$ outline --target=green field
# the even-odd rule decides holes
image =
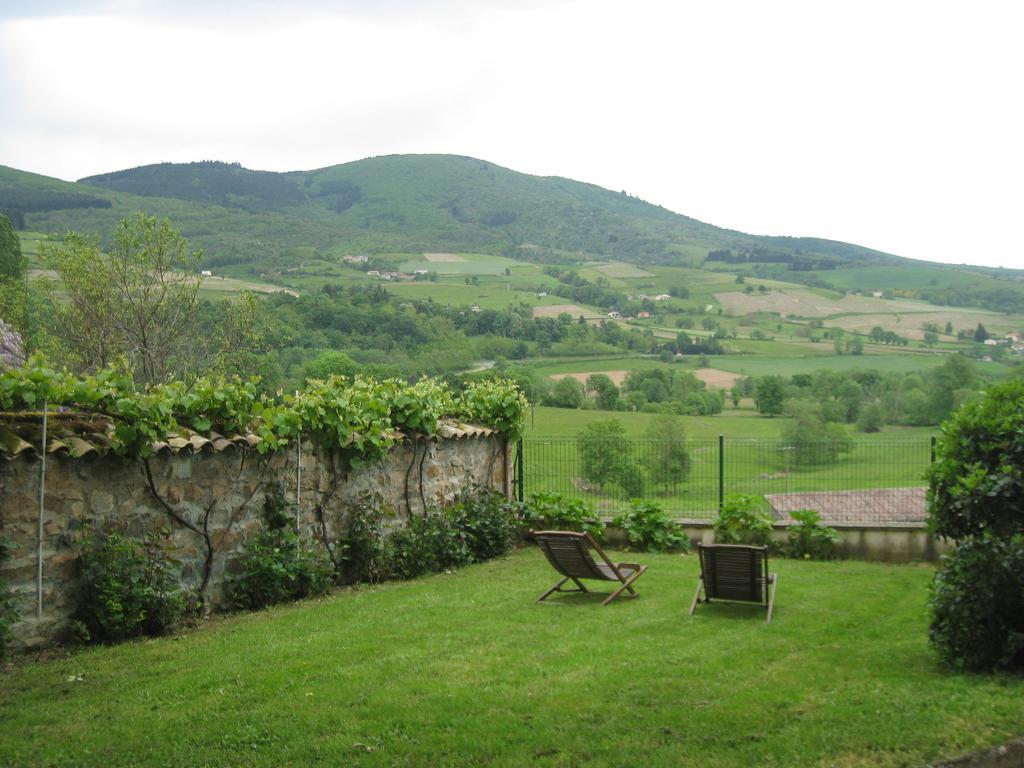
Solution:
[[[636,586],[640,597],[599,607],[599,596],[557,596],[543,606],[534,601],[557,577],[536,548],[524,548],[505,558],[413,581],[341,591],[326,598],[203,622],[201,628],[179,636],[93,648],[43,661],[24,659],[0,678],[0,763],[6,766],[212,766],[352,765],[367,766],[688,766],[694,768],[829,766],[880,768],[928,764],[1018,737],[1024,716],[1024,680],[951,673],[940,667],[927,641],[929,567],[773,559],[779,582],[773,621],[767,626],[757,606],[711,604],[686,615],[699,570],[694,555],[612,554],[651,566]]]
[[[575,437],[591,422],[618,419],[630,439],[625,446],[629,462],[638,468],[643,479],[643,497],[662,506],[673,515],[690,518],[710,518],[716,514],[719,495],[719,436],[724,437],[724,492],[762,496],[766,494],[923,486],[923,474],[929,462],[930,441],[935,429],[918,427],[887,427],[881,432],[868,435],[849,431],[854,440],[853,450],[834,463],[803,467],[794,466],[781,441],[788,418],[765,418],[749,408],[729,409],[714,417],[679,417],[691,463],[689,474],[665,487],[647,477],[650,466],[660,460],[655,446],[646,440],[645,431],[656,417],[650,414],[537,407],[528,416],[524,438],[524,492],[553,491],[587,499],[608,517],[625,507],[629,495],[614,485],[599,489],[586,481]]]

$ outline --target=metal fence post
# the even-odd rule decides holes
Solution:
[[[720,514],[724,504],[724,435],[719,434],[719,443],[718,492],[718,510]]]
[[[42,618],[43,612],[43,550],[44,528],[47,443],[47,433],[48,399],[44,399],[43,408],[42,433],[40,451],[41,462],[40,477],[40,485],[36,551],[36,612],[37,618]]]
[[[933,434],[930,439],[930,463],[934,463],[935,461],[936,454],[935,450],[936,446],[936,438]]]
[[[517,442],[516,463],[516,473],[517,495],[520,502],[524,502],[524,469],[523,465],[524,449],[523,437],[520,437]]]

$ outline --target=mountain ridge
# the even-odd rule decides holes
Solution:
[[[153,164],[88,176],[72,183],[0,165],[0,210],[9,214],[18,227],[58,233],[70,229],[108,233],[119,218],[138,209],[170,218],[194,244],[205,249],[210,265],[248,263],[284,266],[301,260],[308,249],[378,253],[452,250],[488,252],[527,261],[560,263],[613,258],[640,264],[702,266],[710,260],[731,263],[762,263],[789,270],[829,269],[853,265],[932,264],[849,243],[812,236],[753,235],[703,222],[633,196],[564,177],[525,174],[480,159],[459,155],[381,155],[305,171],[261,171],[222,161]]]

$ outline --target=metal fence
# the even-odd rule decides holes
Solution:
[[[933,440],[858,440],[841,453],[832,442],[795,444],[781,439],[717,438],[678,442],[619,438],[608,442],[574,438],[526,438],[519,443],[517,477],[520,498],[536,492],[553,492],[589,500],[599,511],[611,513],[624,507],[632,497],[656,502],[677,518],[707,519],[715,517],[724,499],[735,493],[760,497],[780,519],[795,509],[814,508],[833,521],[895,522],[924,520],[924,476],[933,456]]]

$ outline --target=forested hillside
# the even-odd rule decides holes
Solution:
[[[430,155],[373,158],[312,171],[283,173],[252,171],[235,164],[215,162],[152,165],[90,177],[73,184],[0,167],[0,206],[20,227],[43,231],[82,230],[106,231],[126,211],[140,209],[176,220],[190,241],[204,247],[211,262],[272,261],[279,265],[302,257],[289,249],[310,247],[322,250],[340,244],[352,250],[393,251],[468,250],[552,263],[610,257],[638,263],[700,265],[710,251],[729,252],[737,257],[809,268],[829,268],[847,261],[896,263],[896,258],[857,246],[811,238],[775,238],[751,236],[700,222],[626,194],[563,178],[529,176],[469,157]],[[68,210],[70,204],[105,206]]]

